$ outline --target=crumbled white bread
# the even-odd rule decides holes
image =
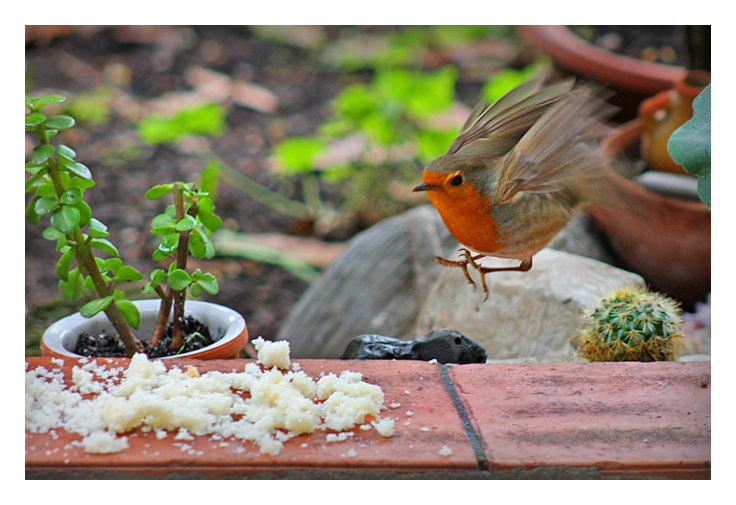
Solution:
[[[437,453],[441,456],[448,457],[452,455],[454,453],[453,452],[447,445],[443,445],[442,449]]]
[[[72,369],[72,386],[66,387],[61,370],[49,371],[42,367],[26,372],[26,430],[33,433],[44,433],[60,428],[83,435],[85,451],[94,452],[116,452],[128,447],[127,438],[114,436],[140,427],[155,431],[157,438],[165,438],[169,431],[177,432],[176,439],[189,440],[195,436],[210,435],[223,438],[232,437],[257,443],[262,453],[278,454],[287,439],[319,429],[329,429],[339,433],[333,436],[342,439],[352,435],[348,430],[365,423],[367,415],[379,416],[384,397],[381,387],[363,382],[361,373],[345,371],[338,376],[330,373],[316,381],[300,370],[287,371],[290,364],[288,342],[271,342],[256,338],[258,360],[267,370],[263,370],[255,363],[249,362],[240,373],[209,372],[202,375],[192,366],[183,371],[176,366],[167,370],[163,362],[148,360],[144,354],[135,354],[127,369],[105,369],[94,360],[81,359]],[[392,436],[394,422],[390,418],[371,423],[382,436]],[[244,399],[239,392],[250,392],[250,398]]]
[[[265,340],[260,336],[252,342],[257,352],[257,360],[267,368],[271,368],[276,367],[283,370],[289,369],[290,363],[290,349],[288,341],[282,341],[270,342]]]
[[[375,428],[379,434],[385,437],[390,437],[393,435],[395,422],[392,418],[386,418],[384,419],[379,419],[371,423]]]

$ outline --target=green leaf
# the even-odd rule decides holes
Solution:
[[[107,253],[115,257],[119,256],[119,253],[115,246],[109,241],[103,238],[94,238],[89,243],[90,247],[92,247]]]
[[[66,162],[60,163],[62,167],[76,175],[82,178],[87,180],[91,180],[92,176],[91,172],[88,167],[83,164],[76,162],[68,162],[64,161]]]
[[[75,123],[73,118],[69,116],[63,115],[48,117],[42,124],[46,128],[59,130],[71,128]]]
[[[81,274],[78,267],[68,272],[68,282],[60,278],[59,285],[60,291],[64,297],[70,300],[76,300],[82,295],[85,285],[84,278]]]
[[[42,235],[45,239],[53,241],[58,240],[59,238],[65,236],[57,230],[52,227],[47,227],[42,233]]]
[[[38,182],[44,178],[45,173],[37,173],[30,178],[25,181],[25,192],[27,193],[32,191],[36,192],[36,188],[39,186]]]
[[[145,197],[150,200],[154,200],[160,198],[165,195],[173,191],[173,184],[164,184],[162,185],[156,185],[151,188],[146,192]]]
[[[194,282],[189,286],[189,287],[191,295],[195,297],[199,297],[200,296],[202,292],[202,288],[201,287],[198,283]]]
[[[175,254],[179,238],[179,233],[171,233],[163,236],[158,246],[157,250],[154,254],[154,258],[157,262],[171,255]],[[159,257],[160,259],[156,258]]]
[[[103,261],[104,268],[108,270],[112,275],[116,275],[117,273],[123,265],[122,259],[115,257],[109,258]]]
[[[151,223],[151,233],[161,235],[169,234],[175,231],[176,222],[174,218],[173,218],[167,214],[161,214],[155,217],[154,217]]]
[[[53,227],[62,233],[70,233],[79,225],[80,219],[80,212],[76,207],[65,205],[63,205],[55,210],[51,216],[50,222]]]
[[[673,160],[684,167],[686,171],[698,177],[698,193],[702,201],[707,205],[711,206],[711,86],[709,85],[693,100],[693,117],[672,133],[668,142],[668,151]]]
[[[195,281],[197,285],[198,285],[208,293],[211,295],[217,294],[219,290],[219,285],[217,280],[215,276],[209,273],[203,273],[200,275],[195,277]]]
[[[40,113],[33,113],[29,114],[25,114],[25,129],[32,129],[39,124],[43,123],[47,119],[46,116]]]
[[[320,154],[324,151],[326,144],[323,140],[317,138],[295,137],[280,142],[274,149],[277,161],[277,166],[282,173],[289,174],[294,174],[310,172],[315,170],[315,161]]]
[[[181,269],[177,268],[168,275],[168,284],[172,289],[176,291],[180,291],[184,289],[189,286],[192,280],[191,276],[185,271]]]
[[[150,273],[150,277],[151,281],[151,285],[154,287],[158,285],[162,282],[167,278],[167,272],[161,269],[156,269]]]
[[[34,153],[30,163],[36,165],[40,165],[53,155],[55,151],[53,146],[46,144],[44,145],[40,145],[34,148],[33,153]]]
[[[107,237],[111,234],[107,231],[107,226],[95,218],[91,218],[89,222],[89,226],[90,236],[94,238]]]
[[[75,207],[79,210],[80,214],[79,227],[83,227],[90,223],[91,215],[91,209],[87,203],[83,201],[79,201]]]
[[[215,256],[215,250],[214,245],[202,226],[199,226],[194,229],[189,238],[189,251],[195,258],[200,259],[206,258],[209,259]]]
[[[107,308],[113,300],[113,296],[108,296],[103,298],[90,301],[81,307],[80,312],[81,315],[86,318],[90,318]]]
[[[128,265],[123,265],[114,276],[114,280],[119,281],[135,281],[142,280],[143,276],[138,270]]]
[[[177,222],[175,227],[178,232],[187,231],[192,229],[197,226],[197,219],[190,215],[186,215],[183,219]]]
[[[66,99],[63,95],[53,94],[40,97],[34,97],[30,98],[31,103],[33,103],[33,108],[38,110],[44,106],[51,104],[61,103]]]
[[[35,212],[39,215],[45,215],[55,210],[59,205],[59,200],[55,197],[42,197],[35,201],[34,208]]]
[[[41,215],[36,212],[35,208],[40,198],[36,196],[36,197],[32,198],[26,208],[25,215],[27,220],[32,224],[36,224],[40,221]]]
[[[76,156],[76,152],[67,146],[62,144],[63,145],[59,145],[57,149],[59,156],[69,161],[73,161]]]
[[[56,266],[56,272],[58,277],[62,280],[68,282],[69,278],[69,273],[72,261],[75,255],[76,250],[70,248],[65,252],[63,253]]]
[[[200,207],[198,211],[197,215],[202,224],[210,231],[215,231],[221,227],[222,223],[222,219],[218,216],[208,210],[203,209]]]
[[[56,199],[57,196],[55,186],[51,183],[43,183],[36,186],[35,190],[37,196],[42,197],[47,197]]]
[[[83,196],[83,192],[81,188],[75,187],[71,187],[62,193],[59,199],[60,202],[65,205],[75,205],[82,201]]]
[[[117,305],[126,323],[130,326],[135,329],[139,328],[141,319],[139,311],[135,305],[131,300],[123,299],[116,302]]]

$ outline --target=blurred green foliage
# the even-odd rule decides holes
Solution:
[[[225,129],[225,120],[226,114],[224,109],[221,105],[213,103],[198,106],[181,110],[172,115],[154,114],[144,117],[138,125],[138,133],[144,141],[151,144],[174,143],[187,135],[197,135],[216,136],[221,134]]]

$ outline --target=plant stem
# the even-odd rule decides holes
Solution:
[[[155,327],[153,336],[150,341],[151,346],[156,346],[163,337],[165,332],[168,321],[171,311],[173,296],[173,290],[169,287],[165,293],[161,286],[156,286],[155,290],[161,300],[159,311]]]
[[[174,309],[172,331],[172,340],[170,348],[174,354],[183,344],[184,307],[186,299],[186,288],[178,291],[173,290],[173,299]],[[180,233],[177,249],[176,266],[179,269],[186,270],[187,264],[189,235],[191,231],[185,230]],[[174,196],[177,222],[185,218],[184,201],[183,191],[180,184],[176,182],[173,192]],[[195,197],[187,213],[192,216],[196,216],[198,204]]]
[[[91,278],[98,298],[105,298],[112,294],[106,285],[91,249],[87,244],[83,234],[78,226],[71,232],[67,233],[68,240],[74,244],[76,258],[82,272]],[[125,346],[127,355],[131,357],[137,352],[143,351],[143,346],[134,336],[124,319],[114,299],[104,311],[118,333]],[[49,173],[58,197],[65,191],[61,178],[61,174],[55,160],[52,156],[48,161]],[[44,135],[38,135],[42,144],[49,144],[44,131]]]

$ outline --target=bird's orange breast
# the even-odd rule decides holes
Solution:
[[[423,179],[426,183],[438,185],[435,189],[427,191],[427,196],[438,211],[449,231],[462,245],[481,253],[491,254],[499,250],[499,233],[491,213],[491,203],[489,199],[480,194],[474,185],[468,181],[463,185],[456,187],[438,182],[439,174],[425,172]]]

